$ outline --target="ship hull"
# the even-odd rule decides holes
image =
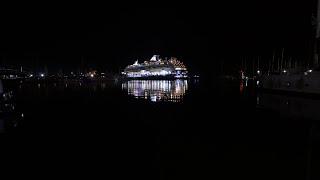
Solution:
[[[168,75],[166,76],[153,76],[137,77],[133,77],[123,76],[122,79],[133,80],[133,79],[146,80],[168,80],[183,79],[188,79],[188,77],[176,77],[173,75]]]

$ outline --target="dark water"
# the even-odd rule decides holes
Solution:
[[[68,82],[60,83],[22,83],[15,91],[14,105],[17,118],[22,112],[24,118],[11,124],[3,125],[0,137],[3,172],[9,172],[11,176],[20,175],[44,178],[51,177],[71,177],[123,179],[133,178],[144,179],[259,179],[318,179],[320,154],[319,142],[320,138],[318,107],[319,100],[279,95],[258,93],[248,87],[237,82],[216,82],[208,83],[180,80],[182,81],[143,81],[91,83]]]

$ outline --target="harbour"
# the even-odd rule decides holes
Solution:
[[[319,116],[316,110],[312,111],[309,107],[314,106],[320,100],[303,100],[269,94],[256,96],[246,89],[240,92],[238,83],[219,85],[208,89],[200,83],[189,83],[182,101],[153,101],[150,93],[150,99],[137,99],[131,93],[136,91],[147,90],[150,85],[160,83],[153,88],[149,88],[151,94],[155,91],[176,93],[177,87],[167,89],[171,82],[165,81],[146,80],[129,82],[123,87],[123,83],[87,83],[80,85],[71,83],[67,84],[24,84],[16,92],[16,107],[24,114],[24,118],[16,124],[14,128],[7,128],[0,136],[4,153],[12,155],[5,158],[9,160],[28,162],[32,158],[36,163],[58,162],[68,157],[70,164],[79,161],[76,151],[85,155],[114,163],[127,162],[126,168],[120,165],[127,171],[137,175],[143,173],[145,178],[158,176],[161,169],[161,176],[168,176],[173,171],[169,167],[174,165],[176,176],[183,176],[200,177],[205,176],[216,177],[231,170],[245,174],[255,172],[251,176],[262,177],[268,170],[268,177],[279,176],[299,179],[306,177],[307,169],[317,176],[318,140]],[[41,160],[40,156],[53,152],[55,156]],[[209,166],[216,170],[207,171],[202,169]],[[50,169],[41,168],[43,172],[51,173]],[[94,162],[89,157],[86,162]],[[191,172],[185,172],[189,168],[193,168]],[[312,149],[312,153],[309,158],[308,152]],[[106,152],[114,154],[111,158]],[[250,162],[244,165],[243,160]],[[208,104],[203,104],[204,98]],[[307,157],[312,160],[306,162]],[[158,159],[159,155],[165,157]],[[28,145],[28,149],[22,148]],[[225,175],[231,178],[233,175]],[[37,151],[41,147],[41,152]]]
[[[286,2],[270,0],[263,3],[247,1],[214,1],[209,4],[193,2],[189,8],[171,3],[167,6],[135,7],[122,2],[119,8],[111,6],[101,6],[91,9],[87,2],[84,9],[63,4],[62,8],[53,8],[53,4],[34,9],[25,6],[20,12],[16,6],[2,17],[0,38],[0,143],[1,173],[12,178],[65,179],[144,179],[148,180],[207,179],[293,179],[320,180],[320,80],[319,58],[320,26],[320,1]]]

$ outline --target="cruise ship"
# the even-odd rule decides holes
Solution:
[[[149,78],[156,78],[163,79],[170,78],[177,79],[182,78],[187,78],[188,76],[188,72],[186,66],[180,61],[176,58],[172,57],[169,60],[165,59],[166,60],[161,59],[159,55],[153,55],[151,59],[148,61],[144,61],[143,63],[139,63],[138,60],[133,64],[126,67],[122,73],[122,75],[126,77],[127,78],[134,78],[132,79],[138,78],[142,79],[144,78],[148,79]]]

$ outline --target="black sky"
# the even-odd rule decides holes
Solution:
[[[133,6],[129,5],[116,7],[107,5],[87,6],[80,7],[60,5],[56,6],[46,5],[42,7],[35,7],[11,8],[2,14],[0,41],[0,52],[4,63],[15,65],[22,64],[30,67],[40,67],[46,64],[54,70],[62,67],[66,69],[75,68],[81,64],[81,57],[85,58],[86,65],[116,71],[135,60],[149,58],[154,54],[159,54],[163,56],[176,56],[185,61],[190,68],[199,71],[210,71],[209,65],[213,66],[222,59],[231,64],[238,62],[239,56],[270,56],[275,49],[286,48],[289,55],[300,57],[306,56],[309,47],[311,35],[311,15],[315,5],[313,1],[289,2],[281,2],[272,0],[264,2],[247,1],[235,2],[227,1],[208,4],[181,4],[155,5],[151,7]]]

